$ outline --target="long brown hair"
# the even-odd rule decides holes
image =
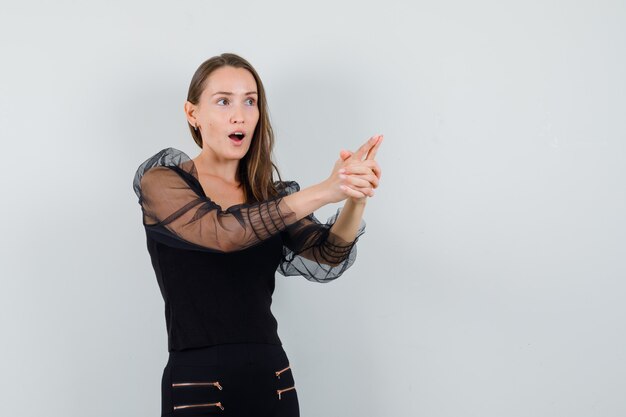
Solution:
[[[212,72],[221,67],[228,66],[246,69],[252,74],[257,84],[258,96],[259,119],[256,126],[249,150],[240,161],[238,168],[238,177],[243,187],[245,202],[250,203],[261,201],[277,196],[278,193],[273,183],[272,168],[276,170],[279,181],[282,181],[278,168],[272,160],[272,153],[274,145],[274,134],[271,125],[267,108],[266,94],[261,80],[257,72],[247,60],[233,53],[225,53],[210,58],[201,64],[193,75],[188,91],[187,100],[193,104],[198,104],[201,95],[206,85],[206,81]],[[191,134],[197,145],[202,149],[203,145],[200,130],[196,131],[192,125],[188,123]]]

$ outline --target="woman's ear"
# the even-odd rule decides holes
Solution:
[[[197,123],[198,123],[196,118],[195,115],[196,106],[192,103],[188,101],[186,101],[184,105],[184,111],[189,124],[194,127],[197,127]]]

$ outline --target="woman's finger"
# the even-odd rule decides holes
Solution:
[[[352,156],[352,152],[350,151],[345,150],[341,150],[340,153],[340,158],[342,161],[346,161],[348,159]]]
[[[361,175],[351,174],[344,178],[341,178],[341,183],[353,187],[370,188],[374,189],[379,187],[379,181],[376,176],[372,174],[368,175]]]
[[[365,195],[370,196],[370,197],[374,195],[374,191],[370,184],[367,184],[369,185],[365,187],[351,186],[349,187],[356,191],[360,192]]]
[[[344,182],[345,185],[353,186],[362,188],[366,188],[368,187],[372,188],[374,184],[373,184],[368,180],[372,178],[367,176],[351,175],[343,175],[343,174],[339,176]]]
[[[374,189],[378,186],[380,180],[378,176],[369,168],[359,167],[357,171],[362,171],[358,174],[355,169],[350,170],[350,172],[346,172],[346,169],[340,169],[339,172],[340,179],[347,180],[355,179],[356,182],[352,181],[355,185],[359,184],[362,186],[366,186],[365,181],[371,184]]]
[[[354,162],[347,165],[342,168],[340,168],[339,173],[352,174],[367,174],[373,172],[379,179],[382,173],[382,172],[377,162],[373,160],[367,160],[360,162]]]
[[[378,138],[376,143],[369,151],[365,159],[368,160],[373,160],[377,152],[377,151],[381,144],[383,140],[383,135],[378,135],[377,138]]]
[[[377,177],[372,174],[366,175],[346,175],[340,174],[340,181],[341,179],[340,185],[345,185],[353,189],[361,192],[367,195],[373,194],[373,189],[378,186],[378,181]]]
[[[374,188],[378,188],[379,184],[380,181],[378,177],[372,173],[373,174],[360,175],[357,177],[365,181],[367,181],[369,187]]]
[[[376,144],[377,140],[377,136],[372,136],[369,140],[360,147],[352,156],[352,158],[357,160],[359,161],[363,160],[363,158],[372,147]]]
[[[379,169],[376,161],[372,160],[365,160],[367,161],[356,162],[352,162],[340,168],[341,173],[353,173],[362,174],[372,172],[377,168]]]

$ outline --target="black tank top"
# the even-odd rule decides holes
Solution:
[[[355,240],[347,243],[329,231],[341,211],[341,207],[323,224],[312,213],[299,220],[281,198],[301,189],[295,181],[278,181],[274,183],[279,196],[259,203],[234,205],[224,210],[206,195],[199,181],[193,161],[184,152],[168,147],[152,156],[138,167],[133,184],[141,206],[148,250],[164,302],[169,352],[228,343],[258,343],[281,344],[277,331],[277,322],[271,311],[276,271],[285,276],[299,275],[316,282],[329,282],[340,276],[356,260],[356,242],[365,231],[365,220],[361,221]]]

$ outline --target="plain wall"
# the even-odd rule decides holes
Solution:
[[[264,81],[277,138],[276,159],[284,177],[308,187],[327,178],[342,147],[354,150],[372,134],[386,135],[377,159],[383,171],[380,186],[365,210],[366,232],[359,241],[356,264],[337,280],[327,285],[278,274],[272,309],[279,322],[279,333],[292,364],[303,416],[546,417],[626,416],[625,282],[626,136],[626,5],[617,1],[494,1],[380,2],[197,1],[1,2],[0,133],[2,140],[2,278],[0,414],[8,416],[155,416],[160,414],[160,381],[168,355],[163,303],[151,265],[132,180],[139,163],[163,148],[173,146],[194,157],[199,151],[188,132],[182,108],[191,76],[201,61],[223,52],[236,52],[252,62]],[[327,219],[340,204],[317,210],[318,219]]]

